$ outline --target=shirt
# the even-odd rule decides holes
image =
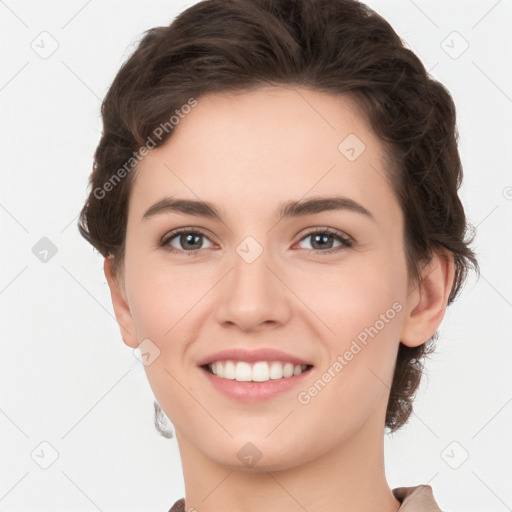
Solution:
[[[394,495],[401,504],[397,512],[442,512],[435,501],[431,487],[427,485],[420,485],[413,487],[402,487],[393,489],[392,491]],[[168,512],[185,512],[185,502],[183,498],[175,503]]]

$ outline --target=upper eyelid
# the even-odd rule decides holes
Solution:
[[[167,233],[162,237],[162,241],[168,241],[181,234],[186,233],[200,234],[213,241],[211,236],[207,232],[201,228],[191,227],[190,228],[177,228]]]
[[[339,236],[344,238],[348,238],[352,239],[352,237],[346,233],[344,231],[333,228],[327,227],[316,227],[308,229],[309,230],[303,234],[301,239],[305,237],[306,236],[316,233],[327,233],[334,236]]]

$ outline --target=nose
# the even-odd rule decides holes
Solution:
[[[216,311],[217,321],[224,326],[236,326],[244,332],[272,329],[285,324],[289,319],[291,311],[290,301],[293,296],[288,290],[286,284],[286,278],[268,252],[264,250],[252,263],[235,253],[231,270],[222,281],[222,285],[218,287],[218,305]]]

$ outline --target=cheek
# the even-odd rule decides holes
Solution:
[[[355,411],[359,421],[372,410],[391,385],[405,309],[406,272],[399,255],[395,260],[382,258],[364,265],[333,269],[322,279],[326,283],[321,294],[318,290],[319,284],[317,278],[309,277],[301,286],[304,302],[312,305],[313,312],[329,329],[322,328],[324,345],[327,350],[327,359],[322,360],[322,366],[319,370],[321,383],[317,381],[318,397],[312,397],[320,411],[329,408],[329,403],[337,403],[337,411]],[[358,422],[354,416],[354,425]]]
[[[200,411],[194,411],[194,401],[182,390],[187,380],[187,376],[184,370],[186,364],[185,357],[187,346],[197,333],[197,321],[198,301],[205,292],[200,280],[191,279],[191,273],[184,273],[183,268],[174,270],[146,264],[137,266],[134,259],[131,269],[127,268],[127,289],[133,321],[139,341],[148,339],[152,342],[149,361],[144,368],[148,380],[156,399],[168,417],[179,423],[180,416],[192,414],[201,415]]]
[[[207,278],[198,272],[183,266],[172,267],[159,264],[149,264],[141,259],[139,265],[136,258],[132,258],[131,267],[127,262],[127,280],[126,285],[130,308],[138,337],[154,339],[156,344],[160,345],[171,339],[176,337],[176,333],[182,331],[194,314],[196,306],[211,287]]]
[[[314,273],[301,272],[293,286],[295,292],[309,308],[311,312],[310,317],[315,316],[323,325],[322,330],[325,334],[325,339],[335,348],[341,348],[361,333],[363,338],[366,329],[376,325],[378,330],[390,335],[398,335],[400,328],[397,314],[403,307],[406,279],[405,269],[394,268],[387,259],[387,265],[380,266],[378,261],[320,269]]]
[[[344,311],[338,311],[337,322],[334,316],[330,323],[336,332],[336,336],[325,337],[328,359],[322,362],[314,379],[308,382],[308,386],[298,391],[303,393],[297,396],[304,418],[311,418],[305,421],[315,423],[319,421],[318,429],[324,431],[325,437],[342,441],[359,431],[370,417],[376,418],[384,414],[387,403],[387,396],[391,387],[403,318],[403,307],[399,301],[392,301],[390,296],[377,294],[366,297],[363,294],[346,301]],[[326,426],[322,420],[329,417],[329,422]]]

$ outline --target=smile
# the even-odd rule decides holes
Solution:
[[[222,379],[233,380],[240,382],[265,382],[271,380],[284,379],[299,375],[311,368],[311,365],[297,364],[291,362],[273,361],[258,361],[253,363],[244,361],[237,361],[229,360],[219,360],[203,366],[207,370],[212,374]]]
[[[286,393],[299,386],[307,379],[314,366],[312,356],[305,358],[298,355],[279,350],[269,346],[250,350],[245,347],[232,347],[206,355],[196,362],[206,380],[213,388],[228,398],[247,403],[253,403],[274,398]]]

